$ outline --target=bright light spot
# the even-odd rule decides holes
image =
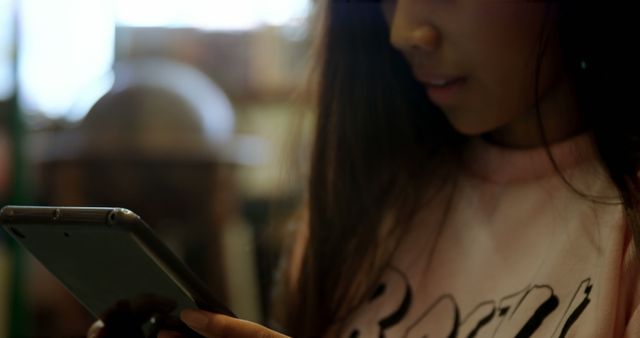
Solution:
[[[85,117],[93,105],[104,95],[111,89],[114,83],[115,79],[113,72],[111,71],[101,78],[92,83],[79,93],[79,99],[75,101],[68,111],[65,117],[68,122],[79,122]]]
[[[183,0],[179,1],[165,0],[116,0],[116,20],[119,25],[137,27],[141,26],[170,27],[190,27],[208,30],[249,30],[265,25],[284,25],[294,22],[299,22],[308,15],[311,5],[311,0],[242,0],[238,1],[220,0]]]
[[[26,112],[40,112],[52,118],[63,117],[80,97],[83,90],[110,70],[113,62],[115,30],[113,10],[110,0],[20,0],[20,43],[18,76],[20,87],[20,100]]]
[[[293,0],[280,0],[276,1],[261,1],[263,12],[263,18],[266,23],[272,25],[284,25],[293,22],[299,22],[307,17],[311,8],[311,4],[309,1]]]
[[[13,92],[15,83],[13,73],[13,55],[14,39],[13,14],[12,1],[8,0],[0,0],[0,100],[6,100]]]

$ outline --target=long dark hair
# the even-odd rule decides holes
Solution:
[[[321,3],[321,35],[318,41],[314,77],[316,126],[309,184],[308,215],[309,237],[297,286],[289,299],[288,330],[295,337],[318,337],[338,333],[333,331],[368,294],[399,241],[400,236],[429,190],[437,183],[444,182],[456,169],[456,150],[465,143],[465,138],[454,131],[438,108],[428,100],[421,85],[414,80],[408,65],[391,44],[379,1],[328,0]],[[632,34],[630,28],[633,21],[620,21],[619,9],[586,0],[557,0],[549,4],[558,14],[557,24],[566,64],[579,96],[581,111],[603,163],[619,191],[629,225],[638,244],[640,237],[637,207],[639,187],[636,173],[640,151],[640,120],[631,104],[633,83],[638,77],[629,75],[627,67],[633,67],[629,54]]]

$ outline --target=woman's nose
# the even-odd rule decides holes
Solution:
[[[435,27],[429,24],[424,24],[417,27],[410,32],[408,38],[407,45],[412,49],[417,49],[422,51],[429,52],[433,51],[438,48],[439,40],[439,35]]]
[[[429,22],[424,16],[416,14],[416,9],[409,6],[402,6],[407,2],[398,1],[390,16],[391,16],[390,26],[391,30],[390,37],[392,45],[397,49],[404,52],[413,52],[417,51],[424,52],[431,52],[437,49],[440,43],[440,34],[436,26]]]

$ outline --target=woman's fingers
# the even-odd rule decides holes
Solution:
[[[165,329],[177,331],[181,328],[187,331],[187,326],[174,316],[171,316],[171,312],[176,308],[177,304],[174,300],[154,295],[148,294],[130,299],[124,299],[117,302],[100,315],[100,320],[94,323],[89,329],[87,333],[87,337],[92,338],[137,337],[141,338],[151,336],[155,336],[160,329]]]
[[[180,316],[183,321],[196,332],[208,338],[240,338],[244,337],[259,338],[288,338],[286,336],[255,323],[230,317],[224,315],[212,313],[200,310],[184,310]]]
[[[87,338],[100,338],[100,334],[104,326],[104,323],[100,320],[98,320],[92,324],[88,330],[87,334]]]
[[[179,332],[166,330],[162,330],[158,332],[157,338],[186,338],[186,336],[185,336]]]

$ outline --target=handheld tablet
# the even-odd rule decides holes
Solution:
[[[6,231],[18,241],[55,276],[59,279],[72,294],[95,316],[99,317],[119,302],[140,300],[148,296],[171,300],[176,306],[170,314],[177,316],[182,309],[197,308],[236,317],[227,307],[210,294],[206,287],[154,234],[138,215],[126,209],[118,208],[53,207],[7,206],[0,210],[0,222]]]

